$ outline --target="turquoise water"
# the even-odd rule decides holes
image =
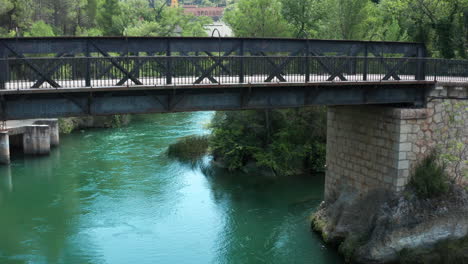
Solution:
[[[320,202],[323,194],[323,176],[294,177],[277,180],[259,178],[254,175],[231,174],[210,167],[208,156],[200,166],[182,164],[168,158],[165,153],[169,144],[187,135],[208,133],[206,126],[213,114],[209,112],[158,115],[136,117],[129,127],[104,130],[91,130],[62,136],[60,146],[47,157],[25,158],[21,155],[14,155],[11,167],[0,167],[0,263],[343,263],[334,250],[327,249],[316,234],[311,233],[308,218]]]

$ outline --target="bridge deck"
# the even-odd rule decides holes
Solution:
[[[468,82],[468,61],[444,60],[420,58],[332,57],[244,56],[240,57],[202,56],[167,57],[155,56],[151,57],[47,58],[28,58],[0,60],[7,69],[7,77],[0,81],[1,113],[4,119],[52,118],[66,116],[189,111],[297,107],[311,105],[382,104],[403,104],[421,106],[425,104],[427,91],[442,81],[444,85],[465,86]]]
[[[268,77],[267,75],[257,75],[255,76],[245,76],[245,82],[241,83],[228,76],[219,76],[220,83],[212,83],[208,80],[204,80],[198,84],[194,84],[196,77],[190,76],[177,78],[173,78],[173,83],[168,85],[165,78],[139,78],[142,84],[136,85],[130,81],[127,81],[121,85],[115,85],[120,79],[95,80],[91,81],[91,86],[86,86],[84,79],[78,80],[60,81],[56,82],[61,86],[55,88],[48,84],[43,85],[41,88],[31,88],[35,82],[28,81],[14,82],[6,82],[4,90],[0,90],[0,94],[16,94],[32,92],[36,92],[43,93],[55,90],[66,93],[67,92],[86,91],[89,89],[97,90],[108,89],[118,90],[137,89],[161,89],[198,88],[210,88],[234,86],[237,87],[247,87],[256,86],[260,87],[271,86],[310,86],[323,85],[327,86],[354,85],[371,85],[392,84],[396,85],[409,84],[438,84],[441,86],[458,86],[463,87],[468,86],[468,81],[463,77],[450,77],[426,76],[426,81],[415,80],[415,75],[400,75],[401,81],[389,80],[381,81],[382,75],[368,75],[368,79],[364,80],[361,75],[344,75],[348,81],[340,81],[338,78],[332,81],[321,81],[327,76],[321,75],[310,75],[310,80],[306,82],[306,75],[283,76],[287,82],[281,82],[276,78],[269,82],[261,81]]]

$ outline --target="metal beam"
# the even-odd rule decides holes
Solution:
[[[80,91],[71,91],[64,97],[64,93],[46,93],[4,94],[4,108],[0,114],[9,119],[50,118],[71,116],[124,114],[133,113],[157,113],[191,111],[261,109],[299,107],[313,105],[349,105],[372,104],[403,104],[419,106],[423,106],[425,94],[435,84],[425,83],[395,85],[374,83],[375,84],[331,85],[311,85],[307,86],[297,85],[256,86],[252,85],[243,87],[216,85],[216,88],[197,88],[157,89],[153,87],[148,87],[137,89],[91,89]]]

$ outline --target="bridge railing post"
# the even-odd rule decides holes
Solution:
[[[244,83],[244,42],[242,42],[240,46],[240,52],[239,70],[239,83]]]
[[[418,54],[416,76],[416,80],[425,80],[426,78],[426,65],[425,52],[423,49],[419,48],[418,49]]]
[[[171,40],[167,39],[166,50],[166,84],[172,84],[172,75],[171,70],[172,66],[171,59],[171,52],[170,41]]]
[[[310,53],[310,49],[309,40],[307,36],[306,44],[306,48],[305,63],[305,82],[309,82],[310,80],[310,58],[309,60]]]
[[[86,62],[85,77],[85,86],[87,87],[91,87],[91,60],[89,40],[86,43],[85,64]]]
[[[0,89],[6,89],[6,85],[8,74],[8,63],[4,49],[0,49]]]
[[[364,57],[363,66],[363,81],[367,81],[368,75],[368,47],[366,43],[365,45]]]
[[[0,57],[0,90],[5,89],[6,89],[7,75],[7,66],[8,68],[7,60]]]

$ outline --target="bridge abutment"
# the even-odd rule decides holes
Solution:
[[[334,200],[343,190],[356,192],[363,195],[374,189],[385,189],[395,192],[402,191],[408,182],[415,166],[429,153],[433,150],[438,149],[446,155],[451,155],[460,161],[456,164],[449,164],[448,171],[453,176],[464,173],[468,166],[463,162],[468,160],[468,150],[456,147],[458,143],[468,145],[468,103],[457,98],[467,98],[468,88],[455,90],[439,89],[432,92],[426,108],[418,109],[375,106],[333,106],[328,108],[327,156],[327,167],[325,187],[325,200]]]
[[[50,137],[51,130],[48,125],[31,125],[25,127],[25,132],[23,136],[23,146],[24,154],[31,155],[45,155],[50,153],[51,143],[51,135]]]

